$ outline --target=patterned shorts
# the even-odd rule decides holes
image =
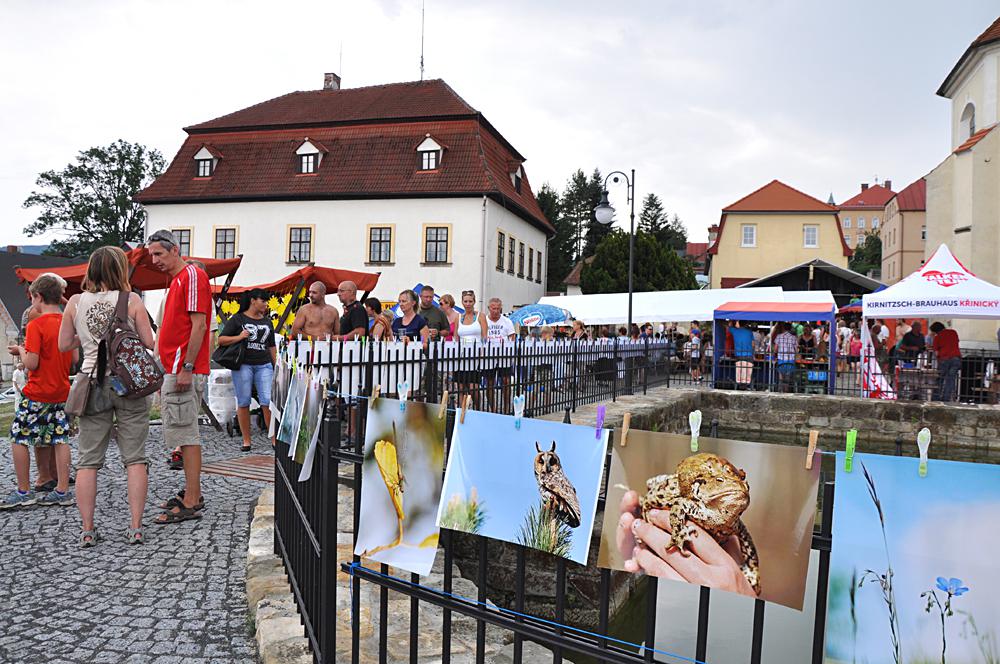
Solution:
[[[63,403],[47,403],[34,401],[22,395],[17,405],[11,428],[12,443],[33,447],[44,446],[50,446],[69,443],[70,429]]]

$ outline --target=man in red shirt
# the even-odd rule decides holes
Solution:
[[[185,480],[184,491],[166,502],[166,511],[154,521],[158,524],[168,524],[200,518],[204,503],[200,491],[201,444],[198,420],[206,376],[209,372],[209,318],[212,314],[212,301],[208,277],[204,271],[186,262],[180,255],[176,239],[170,231],[160,230],[150,235],[148,249],[153,265],[172,277],[164,305],[162,322],[158,331],[157,350],[166,375],[160,392],[164,438],[167,447],[181,447]]]
[[[950,401],[955,397],[957,383],[957,379],[961,364],[961,354],[959,346],[959,338],[955,330],[946,327],[940,322],[935,322],[929,327],[933,337],[933,350],[937,359],[938,375],[937,388],[934,396],[935,400]]]
[[[11,355],[20,357],[30,375],[18,403],[11,427],[12,451],[18,488],[0,503],[2,509],[39,503],[45,505],[73,505],[74,497],[68,486],[71,455],[69,447],[69,427],[64,408],[70,387],[69,374],[77,356],[75,350],[61,353],[58,347],[58,339],[62,318],[60,306],[66,282],[54,274],[45,274],[38,277],[29,288],[32,304],[40,314],[27,324],[24,345],[8,346]],[[29,472],[30,458],[29,447],[53,446],[55,450],[57,482],[55,489],[39,497],[30,491]]]

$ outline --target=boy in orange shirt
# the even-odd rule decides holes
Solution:
[[[0,510],[37,503],[44,505],[73,505],[74,497],[68,486],[71,456],[69,446],[69,424],[64,409],[70,386],[69,377],[71,369],[76,360],[76,351],[60,353],[58,349],[58,335],[62,317],[60,306],[65,284],[57,275],[45,274],[37,278],[29,288],[32,304],[40,313],[26,328],[24,346],[8,346],[9,354],[19,356],[29,373],[29,378],[16,409],[11,427],[12,453],[18,487],[0,503]],[[40,498],[30,491],[30,458],[28,447],[54,446],[57,472],[57,487]]]

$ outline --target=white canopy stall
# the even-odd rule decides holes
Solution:
[[[862,313],[865,323],[862,327],[863,356],[867,359],[863,364],[863,395],[882,398],[896,398],[893,389],[884,376],[874,357],[874,349],[868,330],[868,318],[879,318],[1000,319],[1000,287],[978,278],[956,259],[947,246],[942,243],[920,269],[897,283],[881,291],[862,295]]]

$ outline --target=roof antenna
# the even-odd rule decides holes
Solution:
[[[425,0],[422,0],[421,17],[421,42],[420,65],[420,81],[424,81],[424,27],[425,19],[424,21],[425,11]]]
[[[339,59],[338,72],[342,78],[344,73],[343,70],[343,42],[341,39],[339,49]]]

